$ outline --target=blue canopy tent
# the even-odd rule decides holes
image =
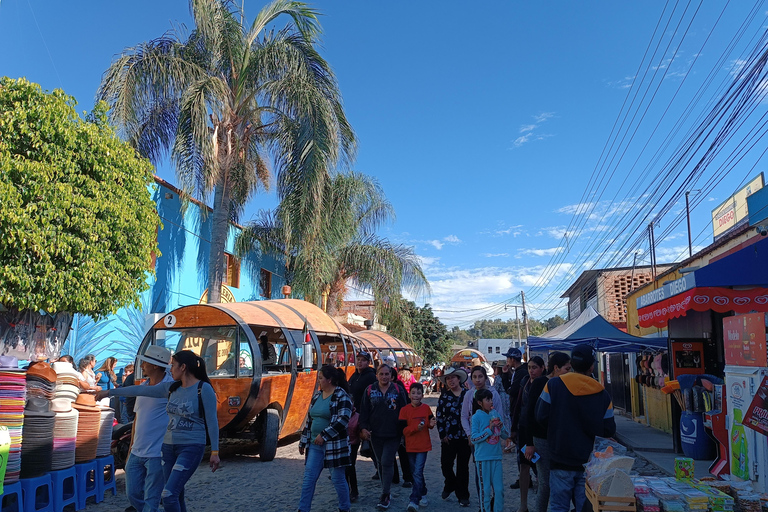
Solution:
[[[531,351],[554,350],[570,351],[576,345],[586,343],[593,347],[596,351],[612,353],[658,351],[667,349],[667,337],[638,337],[625,333],[612,325],[601,316],[592,307],[588,307],[576,318],[537,337],[533,336],[528,337],[528,346]]]

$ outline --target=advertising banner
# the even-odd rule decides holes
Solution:
[[[764,367],[768,365],[768,358],[766,352],[766,338],[765,313],[753,313],[723,318],[723,331],[725,363],[730,365]]]
[[[762,382],[750,405],[743,419],[742,424],[764,435],[768,435],[768,376],[763,378]]]
[[[674,377],[686,374],[701,374],[705,373],[703,359],[703,342],[687,341],[682,342],[673,340],[671,344],[673,353],[674,363]]]

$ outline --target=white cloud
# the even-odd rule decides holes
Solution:
[[[452,243],[460,243],[461,241],[457,236],[453,235],[449,235],[443,239],[445,242]]]
[[[496,236],[512,235],[514,238],[524,233],[523,225],[514,225],[503,229],[498,229],[492,232]]]
[[[533,134],[531,133],[526,134],[526,135],[519,137],[514,140],[513,144],[515,147],[519,147],[528,142],[533,138]]]
[[[557,213],[562,213],[570,215],[579,215],[585,213],[596,206],[596,203],[592,202],[586,202],[582,203],[578,203],[564,206],[556,210]]]
[[[509,257],[509,253],[483,253],[482,256],[489,258],[496,257]]]
[[[422,269],[426,271],[428,269],[439,262],[441,258],[437,257],[417,256],[420,261]]]
[[[535,122],[536,123],[521,125],[518,132],[524,134],[516,138],[513,142],[513,147],[519,147],[531,141],[537,141],[546,139],[552,135],[535,133],[541,124],[556,116],[553,112],[542,112],[542,113],[532,116]]]
[[[541,249],[521,249],[518,253],[518,257],[523,256],[551,256],[562,252],[563,248],[561,247],[553,247],[555,248]]]
[[[438,250],[441,250],[444,245],[444,243],[438,240],[429,240],[425,242],[433,246]]]

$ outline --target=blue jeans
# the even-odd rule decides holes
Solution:
[[[569,512],[571,508],[572,499],[577,512],[582,510],[586,500],[585,489],[585,471],[573,471],[558,469],[551,469],[549,477],[550,493],[550,512]]]
[[[325,446],[314,445],[313,443],[306,446],[306,455],[305,468],[300,501],[299,506],[299,511],[304,512],[309,512],[314,494],[317,481],[324,467],[325,451]],[[329,468],[331,479],[337,494],[339,510],[346,511],[350,510],[351,506],[349,491],[346,480],[344,467]]]
[[[422,496],[425,496],[425,488],[424,469],[428,452],[409,452],[408,456],[411,468],[413,479],[413,485],[410,497],[410,502],[418,504]]]
[[[194,473],[201,461],[205,450],[205,445],[201,444],[181,445],[171,445],[163,443],[162,448],[162,458],[163,472],[165,479],[165,486],[161,494],[163,507],[165,512],[187,512],[184,500],[184,486]]]
[[[158,512],[160,504],[161,496],[164,485],[164,478],[161,457],[140,457],[130,453],[124,469],[126,480],[127,495],[132,506],[139,512]]]

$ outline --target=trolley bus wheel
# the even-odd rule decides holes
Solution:
[[[259,455],[262,462],[272,461],[276,454],[279,430],[280,428],[280,418],[278,412],[274,409],[266,409],[263,421],[261,436],[259,440]]]

